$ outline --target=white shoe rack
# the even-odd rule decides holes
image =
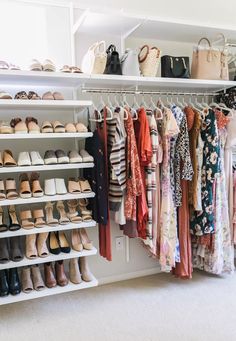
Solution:
[[[54,88],[59,88],[62,93],[72,94],[73,99],[67,100],[22,100],[8,99],[0,100],[0,119],[6,120],[6,112],[8,121],[17,116],[21,117],[26,112],[28,116],[32,116],[39,120],[40,124],[43,119],[39,116],[47,115],[47,120],[52,121],[58,119],[59,112],[61,114],[60,119],[63,123],[70,122],[76,122],[83,121],[83,113],[88,107],[92,105],[91,101],[78,100],[76,95],[77,81],[77,77],[56,73],[50,76],[49,73],[20,72],[8,72],[4,73],[0,72],[0,81],[1,89],[4,90],[9,86],[14,86],[15,93],[22,90],[30,89],[31,84],[34,91],[38,83],[41,93],[44,86]],[[17,152],[28,150],[31,143],[37,146],[41,147],[41,141],[47,148],[57,150],[57,143],[60,149],[61,144],[71,146],[78,150],[78,143],[94,135],[90,132],[78,133],[54,133],[24,134],[0,134],[0,139],[2,144],[1,149],[11,149],[14,157],[17,161]],[[55,177],[55,172],[60,172],[66,179],[65,181],[67,186],[67,181],[70,176],[78,176],[78,172],[86,168],[90,168],[94,167],[94,162],[86,163],[80,163],[33,166],[28,166],[4,167],[0,168],[0,177],[4,179],[10,177],[18,179],[20,173],[37,171],[42,176],[49,178]],[[90,288],[98,285],[98,282],[94,276],[92,281],[76,284],[70,283],[64,287],[46,288],[42,291],[34,291],[28,294],[22,292],[18,295],[14,296],[0,297],[0,305],[12,303],[72,291]],[[28,259],[25,257],[19,262],[10,261],[4,264],[0,264],[0,270],[58,261],[59,260],[68,260],[73,258],[88,257],[97,254],[97,250],[94,246],[91,250],[84,250],[80,252],[71,249],[70,253],[61,253],[57,255],[51,254],[47,257],[43,258]],[[48,226],[41,228],[35,228],[27,230],[22,228],[16,231],[8,231],[0,233],[0,238],[9,238],[17,236],[24,236],[32,234],[37,234],[56,231],[64,231],[70,234],[73,229],[86,228],[89,235],[89,229],[96,227],[96,222],[94,220],[87,222],[82,222],[78,224],[70,223],[66,225]],[[32,197],[27,199],[19,198],[11,200],[4,200],[0,201],[0,206],[16,205],[16,209],[19,209],[18,205],[26,205],[43,204],[49,201],[54,202],[61,200],[66,201],[72,199],[91,198],[96,195],[92,192],[88,193],[56,195],[52,196]],[[5,147],[9,142],[9,148]],[[43,182],[41,179],[41,184],[43,188]],[[18,219],[20,223],[19,213],[18,213]],[[69,116],[64,118],[65,114]],[[41,272],[43,275],[43,268]]]

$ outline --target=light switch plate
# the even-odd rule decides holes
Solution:
[[[121,237],[116,237],[116,250],[119,251],[124,249],[124,236],[119,236]]]

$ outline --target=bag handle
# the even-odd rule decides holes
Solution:
[[[156,47],[151,47],[151,48],[147,45],[144,45],[140,50],[138,57],[139,61],[139,63],[143,63],[146,59],[150,51],[150,48],[151,50],[155,50],[157,51],[157,55],[156,57],[158,58],[160,54],[160,50]],[[141,54],[142,52],[145,48],[147,49],[146,54],[145,53],[144,57],[141,58]]]
[[[108,54],[116,51],[116,46],[112,44],[107,48],[106,53]]]
[[[171,66],[170,64],[171,69],[171,73],[176,77],[183,77],[185,75],[187,68],[187,66],[184,58],[179,58],[182,60],[184,68],[184,70],[181,74],[177,75],[174,73],[174,64],[173,57],[170,57],[170,62]]]
[[[104,40],[99,42],[98,41],[96,48],[97,49],[99,53],[105,53],[106,49],[106,44]]]
[[[221,39],[219,38],[222,37],[224,44],[223,43],[223,48],[221,52],[224,52],[226,48],[226,39],[224,34],[223,33],[219,33],[218,35],[217,33],[216,40],[216,41]],[[214,44],[214,39],[213,42]]]
[[[206,40],[209,46],[211,50],[211,47],[212,49],[211,43],[209,39],[205,37],[203,37],[199,40],[198,45],[198,49],[200,46],[201,42],[205,40],[205,42]]]
[[[90,46],[88,50],[91,51],[95,51],[98,45],[98,42],[96,42]]]

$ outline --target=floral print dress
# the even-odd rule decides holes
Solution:
[[[196,236],[202,236],[208,234],[214,233],[215,228],[214,225],[214,214],[213,197],[214,181],[216,176],[219,172],[219,154],[220,150],[219,143],[219,137],[216,118],[215,113],[212,109],[206,109],[204,113],[201,130],[201,138],[204,144],[203,149],[203,155],[201,175],[201,189],[202,211],[194,211],[191,220],[191,233]]]

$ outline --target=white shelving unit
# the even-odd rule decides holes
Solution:
[[[96,227],[96,222],[93,220],[89,222],[82,222],[78,224],[68,223],[70,224],[65,225],[49,226],[43,227],[45,228],[40,228],[24,229],[22,228],[16,231],[11,231],[1,232],[0,235],[0,239],[3,238],[9,238],[18,236],[22,236],[34,234],[44,233],[58,231],[64,231],[76,229],[85,228],[92,228]]]
[[[84,139],[90,137],[91,137],[94,135],[90,132],[85,132],[87,133],[49,133],[29,134],[0,134],[0,139],[3,140],[13,140],[32,139],[56,139],[61,138],[59,139],[70,138]]]
[[[57,170],[76,169],[94,168],[94,163],[90,162],[91,163],[82,163],[62,164],[49,165],[33,166],[26,166],[8,167],[4,167],[0,168],[0,174],[11,173],[18,173],[32,171],[48,171]]]
[[[62,195],[57,195],[37,197],[33,197],[25,199],[21,198],[12,199],[8,199],[0,201],[0,206],[16,205],[29,204],[45,202],[51,201],[68,200],[76,199],[93,198],[95,195],[94,191],[89,193],[73,194],[69,193]]]
[[[81,257],[85,257],[95,255],[97,254],[97,250],[95,247],[91,250],[83,250],[82,252],[78,252],[73,250],[70,251],[70,253],[61,253],[57,255],[51,254],[47,257],[42,258],[38,257],[34,259],[29,259],[25,257],[22,261],[16,262],[10,261],[4,264],[0,264],[0,270],[8,269],[11,268],[15,268],[32,265],[36,264],[40,264],[44,263],[57,261],[59,260],[63,260]]]
[[[48,109],[52,110],[73,109],[83,109],[92,105],[91,101],[69,100],[28,100],[8,99],[0,99],[0,110],[1,108],[8,109],[36,109],[43,110]]]
[[[22,292],[18,295],[14,296],[10,295],[6,297],[1,297],[0,300],[0,305],[4,305],[32,299],[40,298],[53,295],[65,293],[73,291],[95,287],[99,284],[96,278],[94,277],[92,281],[88,282],[83,282],[79,284],[74,284],[70,282],[69,283],[69,284],[63,287],[57,286],[53,288],[45,288],[44,290],[40,291],[35,291],[35,290],[30,293],[25,294],[27,293]]]

